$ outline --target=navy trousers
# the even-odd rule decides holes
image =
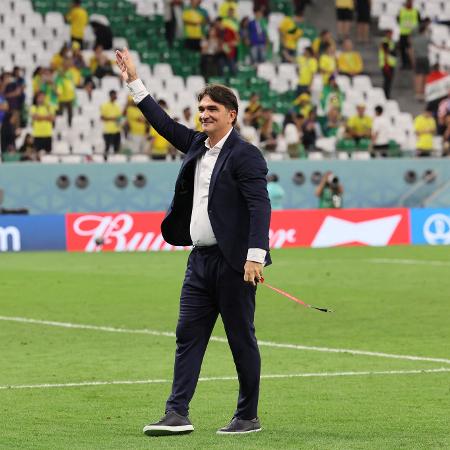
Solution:
[[[217,245],[212,247],[194,248],[189,257],[185,278],[181,293],[179,318],[176,333],[176,351],[172,392],[166,404],[166,411],[172,410],[184,416],[188,415],[189,405],[197,384],[202,362],[207,345],[218,315],[222,317],[229,345],[231,349],[239,380],[239,394],[235,416],[242,419],[252,419],[256,417],[259,394],[260,370],[260,355],[255,335],[254,320],[256,288],[243,281],[243,274],[236,271],[226,262]]]

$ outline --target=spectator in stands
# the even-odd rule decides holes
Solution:
[[[104,158],[107,159],[107,155],[111,146],[115,154],[120,151],[121,139],[121,126],[122,112],[117,100],[117,93],[114,89],[109,92],[109,101],[102,104],[100,109],[101,115],[101,119],[103,122],[103,135],[105,143]]]
[[[315,75],[318,70],[318,62],[311,47],[306,47],[302,56],[299,56],[297,59],[299,76],[297,88],[297,94],[299,95],[306,92],[310,93],[310,88]]]
[[[338,37],[341,41],[342,40],[349,37],[353,20],[355,7],[354,0],[336,0],[337,27]]]
[[[387,157],[389,148],[389,141],[390,123],[387,117],[383,113],[383,107],[379,105],[375,107],[375,116],[373,120],[372,129],[372,149],[371,156],[374,157],[378,156]]]
[[[3,92],[5,97],[8,104],[8,109],[15,118],[15,120],[20,121],[20,114],[24,105],[25,97],[24,91],[25,89],[25,85],[23,81],[19,80],[10,72],[5,72],[3,79],[4,88]]]
[[[88,23],[88,14],[86,10],[81,5],[81,0],[74,0],[71,8],[66,17],[67,22],[71,25],[71,38],[72,42],[78,42],[83,50],[84,47],[84,35],[85,29]]]
[[[280,131],[278,124],[274,121],[273,116],[273,111],[269,108],[264,108],[262,112],[261,120],[260,135],[260,141],[261,149],[266,152],[275,152],[277,145],[277,137]]]
[[[85,74],[86,72],[87,66],[79,43],[75,41],[72,45],[72,59],[74,67],[78,69],[80,71],[84,71]]]
[[[195,129],[195,124],[191,109],[188,105],[183,109],[182,113],[182,117],[180,121],[180,123],[191,129]]]
[[[322,135],[322,131],[317,121],[317,114],[315,109],[310,112],[310,116],[306,118],[303,124],[302,129],[302,143],[305,151],[307,152],[314,151],[316,147],[316,139]]]
[[[373,120],[370,116],[366,114],[366,108],[364,104],[358,104],[357,107],[357,114],[348,119],[347,126],[347,130],[349,137],[355,140],[356,146],[360,145],[362,140],[368,140],[372,138],[372,130]]]
[[[379,66],[381,70],[383,78],[383,88],[386,98],[389,99],[391,98],[391,92],[393,80],[395,72],[396,62],[396,57],[392,53],[389,47],[389,43],[385,41],[380,44],[378,57],[379,59]]]
[[[331,76],[328,83],[324,87],[321,96],[321,106],[324,113],[327,113],[331,107],[337,108],[339,112],[341,112],[345,96],[337,83],[335,76]]]
[[[329,80],[331,76],[336,74],[337,66],[335,48],[329,43],[325,45],[325,49],[324,53],[320,56],[319,61],[319,72],[321,73],[323,82],[324,85],[328,84]]]
[[[112,30],[110,24],[108,20],[105,16],[97,15],[93,15],[90,21],[90,25],[92,29],[95,36],[95,41],[94,46],[101,45],[104,50],[108,50],[112,49],[113,45],[113,35]]]
[[[286,15],[282,20],[279,25],[280,41],[280,49],[282,62],[288,62],[293,63],[296,61],[297,53],[297,43],[300,38],[303,34],[302,30],[298,26],[297,21],[301,21],[302,18],[297,11],[295,16],[293,17]]]
[[[185,43],[185,47],[189,50],[196,51],[200,51],[201,47],[200,42],[206,35],[205,31],[209,21],[208,12],[200,6],[202,0],[190,0],[190,5],[185,8],[183,12],[183,18]]]
[[[200,59],[201,73],[207,82],[210,77],[216,77],[222,74],[222,69],[219,63],[220,55],[222,48],[222,42],[218,34],[218,28],[215,26],[210,26],[207,37],[201,40],[201,61]]]
[[[152,127],[150,129],[150,139],[151,143],[150,148],[150,155],[152,160],[166,160],[169,156],[171,159],[175,159],[177,152],[177,150],[163,137]],[[165,100],[161,99],[156,103],[168,113],[169,109],[167,104]]]
[[[340,74],[348,76],[351,78],[355,76],[360,75],[363,71],[364,67],[362,58],[359,52],[354,50],[352,41],[350,38],[346,38],[343,43],[343,51],[339,55],[337,61],[338,70]]]
[[[0,136],[1,152],[4,154],[9,152],[16,153],[16,138],[20,135],[19,120],[19,116],[9,109],[4,116],[0,132]]]
[[[343,207],[343,187],[338,178],[331,171],[327,171],[322,177],[321,181],[315,192],[316,196],[319,197],[319,208],[329,208],[334,209]]]
[[[258,129],[260,127],[262,119],[262,113],[263,111],[259,96],[257,93],[253,92],[250,97],[249,102],[247,106],[248,111],[251,116],[251,125]]]
[[[332,35],[329,30],[322,30],[319,36],[314,39],[312,46],[315,56],[318,58],[325,52],[329,45],[336,48],[336,44]]]
[[[356,38],[358,43],[367,44],[369,41],[369,30],[371,18],[371,0],[356,0],[357,27],[357,33]]]
[[[267,21],[264,17],[262,9],[254,9],[254,19],[250,21],[248,26],[249,34],[250,53],[251,59],[252,64],[256,64],[260,63],[265,62],[266,58],[266,50],[268,43],[267,25]]]
[[[250,20],[248,16],[244,16],[240,22],[239,27],[239,40],[238,47],[237,51],[238,55],[237,59],[245,64],[249,64],[251,61],[251,56],[250,51],[251,47],[250,42],[250,33],[249,28]]]
[[[222,42],[222,57],[220,60],[222,64],[222,72],[225,66],[227,66],[230,74],[235,77],[237,73],[237,50],[239,43],[239,24],[232,15],[232,9],[230,9],[228,17],[224,19],[220,18],[217,21]]]
[[[239,20],[237,0],[224,0],[220,5],[218,11],[218,16],[222,18],[232,17],[236,20]]]
[[[74,74],[72,70],[72,62],[71,58],[66,58],[64,61],[62,70],[58,74],[55,81],[59,107],[58,111],[58,115],[64,114],[64,111],[67,111],[67,118],[68,126],[72,127],[73,109],[76,98],[76,84]]]
[[[26,122],[23,118],[25,110],[25,106],[26,94],[25,96],[26,85],[25,76],[22,68],[15,66],[13,69],[12,74],[15,84],[17,88],[17,92],[18,94],[16,98],[18,110],[20,114],[20,120],[19,125],[22,127],[26,126]]]
[[[100,79],[107,75],[111,76],[115,76],[113,69],[112,61],[108,57],[104,52],[102,45],[97,45],[94,49],[94,54],[91,58],[89,65],[92,74],[96,77]]]
[[[247,107],[244,113],[243,118],[243,123],[240,129],[240,133],[243,139],[252,144],[258,147],[259,145],[259,138],[258,133],[256,129],[252,124],[252,115],[248,107]]]
[[[53,124],[55,116],[54,115],[54,111],[52,107],[46,104],[46,96],[44,92],[38,92],[35,97],[34,105],[30,107],[30,113],[32,121],[32,133],[34,141],[34,146],[37,152],[43,150],[49,154],[52,150]]]
[[[406,0],[405,4],[400,10],[397,20],[400,28],[400,39],[399,43],[402,63],[402,69],[409,69],[412,67],[411,54],[411,35],[419,26],[421,20],[419,12],[413,5],[413,0]]]
[[[148,142],[147,122],[139,109],[135,104],[132,97],[128,96],[127,105],[125,111],[126,123],[126,127],[128,130],[128,143],[133,153],[145,153]]]
[[[414,60],[415,78],[415,88],[416,98],[419,100],[424,100],[425,84],[426,77],[430,71],[430,66],[428,54],[429,50],[429,46],[431,42],[429,26],[431,22],[429,19],[425,19],[420,25],[418,33],[412,33],[412,47]]]
[[[417,144],[416,142],[417,152],[417,156],[424,157],[431,156],[434,146],[433,139],[436,134],[437,127],[436,122],[433,116],[432,110],[430,108],[426,108],[424,112],[416,117],[414,123],[414,127],[417,138]]]
[[[309,117],[310,113],[313,109],[314,108],[310,94],[306,92],[300,94],[294,101],[293,103],[295,112],[302,115],[304,118]]]
[[[330,107],[323,122],[322,133],[324,137],[338,137],[342,126],[342,118],[340,110],[334,106],[330,106]]]
[[[34,139],[31,133],[27,133],[19,150],[19,151],[21,155],[21,161],[33,161],[35,162],[39,160],[38,155],[36,151],[34,143]]]
[[[304,121],[304,116],[300,114],[292,113],[288,113],[286,116],[283,133],[284,137],[287,147],[288,153],[290,158],[298,158],[300,155],[300,147],[302,139],[302,125]]]
[[[283,202],[285,195],[285,191],[279,183],[279,177],[276,173],[272,173],[267,176],[267,188],[272,210],[279,210],[283,209]]]
[[[450,113],[448,113],[445,117],[444,123],[443,142],[442,156],[450,156]]]
[[[450,91],[449,89],[448,96],[439,102],[437,110],[437,117],[438,125],[442,134],[443,131],[446,124],[446,121],[447,117],[450,113]]]
[[[56,71],[61,69],[63,64],[64,59],[71,56],[70,54],[70,50],[69,46],[65,41],[59,51],[53,55],[50,65],[51,69]]]
[[[263,12],[264,17],[268,17],[270,13],[270,1],[268,0],[253,0],[253,9],[261,9]]]
[[[182,15],[183,0],[164,0],[164,9],[163,13],[165,26],[165,36],[168,43],[172,48],[175,37],[180,34],[177,33],[178,23],[178,16]]]
[[[8,103],[4,94],[4,90],[3,81],[2,82],[4,75],[3,73],[0,80],[0,128],[2,125],[2,123],[7,112],[9,108]]]

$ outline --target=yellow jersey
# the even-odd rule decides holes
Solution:
[[[297,42],[299,38],[303,35],[303,31],[299,28],[298,28],[296,23],[292,17],[285,16],[279,25],[279,31],[281,35],[281,43],[282,47],[291,50],[296,50],[297,46]]]
[[[352,0],[336,0],[336,8],[343,9],[354,9],[354,1]]]
[[[53,120],[32,119],[32,133],[33,137],[37,138],[41,138],[52,137],[53,131]],[[53,116],[53,110],[50,106],[44,105],[32,105],[30,111],[32,118],[34,115],[43,116]]]
[[[367,116],[360,117],[359,115],[355,115],[348,120],[347,124],[351,131],[360,136],[369,136],[371,133],[373,121],[371,117]]]
[[[322,73],[323,80],[324,84],[327,84],[331,75],[335,72],[337,67],[336,60],[335,58],[326,54],[322,54],[320,57],[319,62],[319,68]]]
[[[416,147],[420,150],[427,150],[431,151],[433,148],[433,137],[436,131],[436,123],[434,118],[422,114],[417,116],[414,122],[414,128],[417,134],[418,134]]]
[[[228,12],[231,8],[233,11],[232,17],[233,17],[238,20],[238,6],[236,1],[225,0],[220,6],[218,12],[219,17],[225,18],[229,16]]]
[[[153,139],[152,138],[151,153],[154,155],[167,155],[169,149],[170,143],[163,137],[152,127],[150,131],[150,135]]]
[[[105,134],[116,134],[120,132],[120,127],[119,123],[122,115],[121,110],[118,104],[114,102],[109,101],[101,105],[101,114],[102,118],[113,119],[115,120],[103,120],[104,125],[103,130]]]
[[[350,75],[359,74],[363,71],[363,62],[361,56],[358,52],[343,52],[338,56],[337,63],[339,72],[346,74],[352,74]]]
[[[301,86],[310,86],[314,77],[318,70],[318,63],[316,58],[312,57],[308,58],[304,56],[297,57],[297,61],[299,68],[299,77],[298,84]]]
[[[202,9],[198,8],[189,8],[184,9],[182,16],[184,24],[184,34],[185,38],[190,39],[202,39],[204,36],[203,27],[206,23],[206,18],[205,14]]]
[[[141,121],[140,119],[145,119],[142,113],[136,105],[132,105],[127,107],[126,117],[129,125],[131,134],[137,136],[145,136],[147,127],[146,123]]]
[[[84,35],[84,30],[88,23],[88,13],[84,8],[80,7],[73,7],[66,16],[67,21],[71,24],[71,37],[78,39],[83,39]]]

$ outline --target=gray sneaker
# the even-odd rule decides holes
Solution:
[[[175,435],[186,434],[195,430],[193,426],[187,417],[180,415],[173,411],[168,411],[164,417],[158,422],[146,425],[143,429],[143,432],[148,436],[160,436]]]
[[[262,429],[258,418],[253,419],[249,420],[240,419],[235,416],[228,425],[218,430],[216,434],[230,434],[228,435],[237,434],[245,434],[254,432],[258,432]]]

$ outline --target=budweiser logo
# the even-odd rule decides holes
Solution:
[[[88,238],[84,250],[88,252],[100,251],[103,249],[118,251],[140,251],[179,250],[186,247],[176,247],[165,242],[160,232],[146,231],[133,231],[135,226],[133,217],[129,214],[119,214],[115,215],[84,215],[76,218],[73,224],[73,232],[80,237]]]
[[[270,229],[269,234],[269,244],[270,248],[281,248],[287,243],[292,244],[296,244],[296,229],[291,228],[289,229],[280,229],[274,230]]]

